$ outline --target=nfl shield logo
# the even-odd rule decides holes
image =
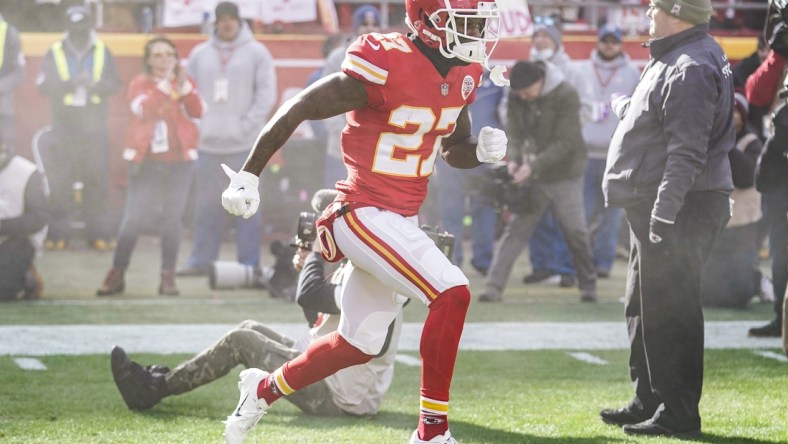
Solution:
[[[671,14],[677,16],[680,14],[681,8],[681,4],[677,3],[675,3],[672,8],[671,10]]]
[[[441,92],[442,96],[447,96],[449,92],[449,85],[448,83],[445,83],[441,84]]]

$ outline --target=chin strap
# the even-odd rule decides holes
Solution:
[[[507,67],[501,65],[497,65],[490,70],[490,79],[494,85],[501,87],[507,86],[511,85],[509,79],[505,78],[503,73],[507,71]]]

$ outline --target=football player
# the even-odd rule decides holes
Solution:
[[[286,102],[263,128],[242,170],[236,173],[224,167],[232,181],[221,197],[223,206],[231,214],[251,217],[259,207],[258,180],[263,168],[301,122],[348,113],[341,140],[343,158],[349,177],[337,183],[338,197],[318,221],[318,232],[324,258],[332,262],[345,256],[355,265],[341,298],[341,316],[339,330],[312,343],[305,352],[270,374],[254,368],[241,372],[240,401],[226,422],[225,436],[228,443],[241,442],[274,401],[346,367],[367,362],[382,350],[388,327],[399,312],[402,302],[392,297],[392,291],[423,302],[429,308],[420,343],[422,363],[420,416],[417,430],[411,436],[410,443],[455,443],[448,426],[449,392],[458,346],[470,297],[467,278],[418,226],[417,214],[427,192],[428,180],[438,153],[454,168],[471,168],[505,157],[507,138],[501,130],[485,127],[477,139],[471,136],[468,109],[497,40],[498,13],[494,1],[466,0],[405,0],[409,35],[373,33],[362,35],[348,48],[341,72],[323,78]],[[503,66],[491,69],[494,81],[504,85]]]

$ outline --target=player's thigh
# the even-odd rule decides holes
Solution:
[[[390,326],[402,308],[405,298],[396,296],[394,292],[373,275],[359,267],[353,267],[351,262],[342,288],[341,299],[341,315],[338,330],[341,336],[351,344],[365,353],[376,356],[382,349]]]
[[[468,280],[459,268],[452,264],[434,243],[418,226],[415,217],[406,218],[395,213],[371,207],[364,207],[352,211],[334,222],[334,235],[338,246],[345,255],[355,266],[370,273],[391,290],[410,298],[416,298],[428,305],[441,293],[450,288],[468,284]]]

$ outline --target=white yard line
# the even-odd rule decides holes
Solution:
[[[13,359],[16,364],[21,368],[25,370],[34,370],[38,371],[43,370],[47,370],[47,368],[40,360],[36,358],[31,358],[19,357]]]
[[[761,356],[769,359],[773,359],[782,362],[788,362],[788,358],[784,355],[769,351],[759,350],[755,350],[754,353]]]
[[[114,344],[123,346],[128,352],[165,354],[174,353],[196,353],[211,345],[235,325],[229,324],[162,324],[136,325],[33,325],[0,326],[0,338],[15,338],[0,342],[0,356],[26,356],[108,354]],[[469,323],[465,326],[460,346],[462,350],[566,350],[577,351],[629,349],[626,326],[623,322],[599,322]],[[706,322],[706,349],[764,349],[781,347],[781,338],[749,338],[746,331],[759,323],[754,321]],[[406,323],[403,327],[399,350],[406,352],[418,351],[422,323]],[[307,333],[306,325],[300,323],[282,324],[273,323],[268,326],[295,339]]]
[[[607,365],[608,362],[592,354],[585,352],[569,352],[568,355],[582,362],[597,365]]]
[[[397,354],[395,357],[396,362],[398,362],[408,366],[418,367],[421,366],[421,362],[420,358],[414,357],[410,355],[401,354]]]

